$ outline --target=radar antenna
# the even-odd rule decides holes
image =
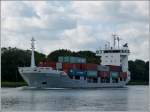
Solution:
[[[124,47],[128,47],[128,43],[126,43],[122,46]]]

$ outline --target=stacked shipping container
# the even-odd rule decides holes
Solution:
[[[119,77],[122,78],[127,78],[127,72],[120,72],[120,73]]]
[[[94,77],[92,78],[97,77],[101,77],[102,79],[106,79],[110,78],[110,77],[114,79],[115,77],[115,79],[122,78],[126,78],[127,76],[127,72],[122,72],[122,70],[121,66],[106,65],[108,66],[94,64],[86,63],[88,64],[82,63],[63,63],[66,62],[70,61],[69,62],[71,61],[68,59],[71,59],[72,60],[71,62],[76,62],[74,61],[73,60],[76,60],[75,57],[59,57],[59,62],[48,62],[50,61],[45,62],[41,62],[40,61],[39,66],[44,67],[52,67],[52,69],[61,70],[67,73],[68,75],[75,76]]]
[[[105,78],[109,77],[110,75],[109,76],[109,71],[98,71],[98,77]]]
[[[58,62],[65,63],[86,63],[86,59],[84,58],[79,57],[67,56],[61,56],[59,57],[58,58]]]
[[[108,65],[107,66],[109,67],[110,71],[122,72],[122,67],[120,66]]]

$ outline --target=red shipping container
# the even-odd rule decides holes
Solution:
[[[67,63],[63,63],[62,66],[63,69],[69,69],[73,68],[73,64]]]
[[[109,72],[105,71],[99,71],[98,74],[98,76],[104,78],[109,77]]]
[[[120,77],[123,78],[127,78],[127,72],[120,72]]]
[[[77,63],[75,64],[74,64],[76,69],[82,70],[81,69],[81,64]]]
[[[86,64],[86,70],[97,70],[97,64]]]
[[[86,70],[86,64],[81,64],[81,70]]]
[[[56,62],[47,62],[46,66],[49,67],[53,67],[51,68],[56,69]]]
[[[43,66],[43,62],[39,62],[38,67],[42,67]]]
[[[120,66],[110,65],[106,65],[109,66],[110,71],[122,72],[120,71],[122,71],[122,67]]]
[[[80,71],[81,67],[81,64],[69,63],[63,63],[62,66],[63,69],[74,69],[72,68],[76,69],[79,69]]]

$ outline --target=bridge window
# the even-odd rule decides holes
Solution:
[[[47,82],[42,82],[42,84],[47,84]]]

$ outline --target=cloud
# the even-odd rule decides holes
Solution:
[[[36,50],[48,54],[52,51],[61,48],[69,49],[77,51],[80,50],[89,50],[96,51],[100,47],[104,46],[105,42],[112,40],[111,33],[117,33],[122,39],[121,44],[128,42],[130,47],[131,51],[130,59],[141,59],[148,60],[148,45],[149,27],[148,25],[149,21],[148,10],[149,6],[148,1],[106,1],[108,2],[102,1],[2,1],[1,7],[2,11],[1,16],[2,14],[1,20],[2,26],[1,24],[2,37],[1,42],[2,46],[9,47],[7,46],[18,47],[24,49],[30,49],[30,40],[32,36],[37,40],[36,45]]]
[[[10,2],[12,1],[8,2],[10,1],[5,1],[4,3],[3,1],[1,5],[2,9],[1,7],[2,11],[2,17],[8,17],[8,16],[13,18],[18,17],[23,17],[21,18],[26,17],[30,17],[37,16],[35,11],[34,11],[33,7],[30,6],[20,1],[16,1]]]

